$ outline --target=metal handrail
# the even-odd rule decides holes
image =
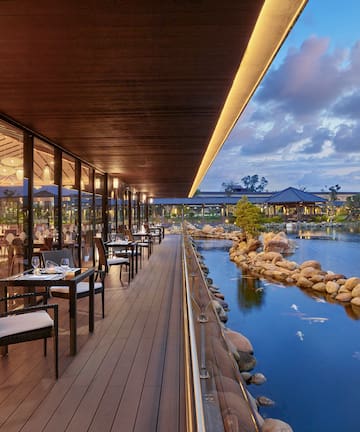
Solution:
[[[185,331],[188,336],[185,340],[186,351],[188,351],[191,358],[191,364],[192,378],[191,382],[193,394],[193,398],[196,421],[196,432],[206,432],[205,424],[203,404],[201,387],[197,349],[195,332],[193,316],[191,304],[191,299],[189,287],[190,287],[188,273],[187,263],[185,250],[184,237],[183,238],[183,243],[182,247],[183,255],[183,266],[185,286],[184,301],[184,323]]]

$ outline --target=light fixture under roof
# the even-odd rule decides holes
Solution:
[[[6,157],[1,160],[1,164],[8,167],[18,167],[22,165],[22,159],[18,157]]]
[[[10,176],[14,174],[16,172],[14,168],[8,166],[0,165],[0,175],[3,176]]]

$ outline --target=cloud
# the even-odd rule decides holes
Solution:
[[[341,124],[338,128],[335,134],[333,141],[336,151],[340,153],[360,153],[360,145],[359,141],[360,133],[360,125],[358,124],[351,126],[345,124]]]
[[[303,42],[299,49],[291,48],[281,65],[276,69],[270,71],[255,97],[257,103],[276,103],[279,108],[294,115],[306,118],[329,108],[339,97],[344,91],[349,91],[360,84],[360,48],[357,42],[351,50],[339,49],[329,53],[330,40],[313,36]]]
[[[357,91],[349,95],[346,95],[337,102],[333,107],[332,111],[333,115],[345,118],[352,119],[356,120],[360,118],[360,91]]]
[[[304,187],[309,191],[318,191],[338,183],[344,190],[355,191],[360,188],[360,83],[360,42],[356,42],[349,48],[330,50],[330,39],[312,36],[307,39],[297,48],[289,48],[281,63],[273,67],[268,73],[227,140],[201,186],[201,190],[219,190],[223,181],[231,181],[240,182],[243,176],[256,174],[266,177],[269,182],[268,190],[280,190],[289,186]]]

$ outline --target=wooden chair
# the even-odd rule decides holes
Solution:
[[[121,280],[122,270],[123,266],[127,267],[128,271],[128,282],[130,285],[131,272],[130,265],[130,261],[128,257],[117,257],[109,258],[103,241],[100,237],[94,237],[95,245],[98,251],[98,270],[104,270],[107,274],[109,271],[109,267],[117,265],[120,267],[120,281],[123,286],[122,278]]]
[[[53,337],[55,377],[58,379],[58,304],[46,304],[47,295],[45,293],[35,293],[19,294],[0,298],[0,303],[3,302],[5,307],[1,307],[5,312],[0,313],[0,346],[6,347],[13,344],[41,339],[44,339],[44,357],[47,353],[47,338]],[[16,301],[22,298],[29,300],[33,297],[39,296],[43,296],[43,304],[10,310],[8,306],[10,301]],[[50,309],[53,309],[53,318],[46,312]]]
[[[131,230],[126,229],[125,232],[125,236],[127,236],[131,242],[136,242],[142,252],[142,249],[147,249],[147,254],[148,260],[150,256],[152,251],[152,241],[151,237],[147,237],[147,240],[135,240]],[[141,251],[141,253],[141,258],[143,255]]]
[[[70,267],[74,268],[74,264],[73,255],[70,249],[65,248],[60,250],[44,251],[42,253],[42,258],[44,263],[46,264],[46,261],[51,261],[59,266],[62,258],[68,258]],[[105,318],[105,272],[100,269],[95,273],[94,290],[95,294],[101,294],[102,302],[102,317]],[[69,291],[69,287],[65,286],[51,286],[49,290],[52,296],[65,299],[69,299],[70,292]],[[77,298],[89,297],[90,287],[89,282],[83,281],[85,282],[79,282],[76,287],[76,294]]]

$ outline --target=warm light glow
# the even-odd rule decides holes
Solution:
[[[15,169],[7,166],[0,165],[0,175],[3,176],[7,176],[5,177],[15,174]]]
[[[145,203],[147,196],[145,193],[142,195],[142,202],[144,202]]]
[[[16,178],[20,181],[22,181],[24,176],[24,172],[23,168],[18,168],[16,171]]]
[[[113,187],[114,189],[118,189],[119,187],[119,180],[118,178],[114,178],[113,181]]]
[[[3,159],[2,158],[1,163],[4,165],[10,167],[18,167],[22,165],[22,159],[21,159],[17,157],[7,157]]]
[[[189,197],[193,196],[224,143],[239,117],[244,110],[289,32],[305,6],[308,0],[266,0],[260,13],[256,24],[226,100],[214,131],[189,193]]]
[[[95,189],[100,189],[101,185],[101,183],[100,178],[96,178],[95,181]]]
[[[150,198],[149,201],[150,204],[153,204],[153,198]]]
[[[45,165],[43,173],[43,178],[44,182],[50,182],[51,178],[50,168],[49,165]]]

